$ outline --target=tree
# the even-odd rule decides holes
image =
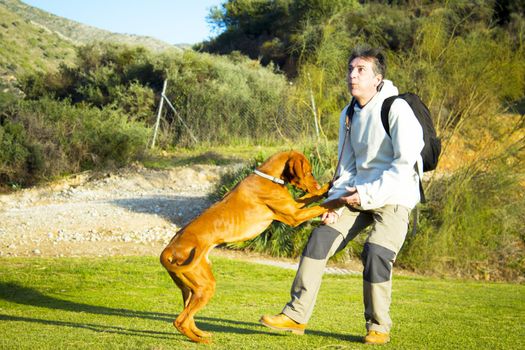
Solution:
[[[300,46],[301,34],[304,24],[315,25],[323,23],[343,8],[358,6],[357,0],[274,0],[270,1],[234,0],[229,0],[220,7],[216,7],[211,10],[208,20],[222,33],[215,38],[198,46],[197,49],[214,53],[226,54],[238,50],[253,59],[258,59],[264,66],[272,62],[280,69],[292,76],[296,74],[296,64],[301,53],[293,48]]]

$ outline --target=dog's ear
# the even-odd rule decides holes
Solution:
[[[297,153],[293,153],[289,159],[287,163],[286,171],[290,182],[295,183],[299,181],[299,179],[303,178],[305,174],[304,173],[305,166],[306,160],[304,157]]]
[[[297,156],[294,160],[293,167],[295,176],[299,179],[304,178],[305,174],[304,169],[305,171],[305,162],[306,160],[302,157]]]

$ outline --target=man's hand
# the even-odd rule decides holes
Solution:
[[[340,202],[347,205],[354,206],[358,206],[361,204],[360,197],[355,187],[347,187],[345,188],[348,192],[348,194],[339,198]]]
[[[323,213],[321,219],[323,224],[331,224],[335,223],[339,219],[339,215],[334,211],[332,210],[326,211],[328,212]]]

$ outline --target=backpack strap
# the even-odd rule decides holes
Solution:
[[[381,109],[381,120],[384,128],[388,136],[391,137],[390,131],[389,118],[389,113],[392,105],[395,100],[399,96],[393,96],[386,98],[383,103]]]
[[[346,111],[346,118],[345,123],[347,131],[350,129],[351,123],[353,117],[354,111],[355,106],[357,102],[355,98],[352,97],[351,102],[350,100],[349,106]]]

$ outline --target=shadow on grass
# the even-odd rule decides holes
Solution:
[[[145,337],[151,337],[159,339],[172,339],[175,334],[167,332],[161,332],[142,330],[130,329],[119,327],[86,323],[77,323],[53,320],[49,320],[25,317],[22,317],[0,314],[0,321],[21,322],[26,322],[62,327],[87,329],[95,332],[106,333],[111,333],[125,335]]]
[[[91,305],[64,300],[44,294],[38,290],[13,283],[0,282],[0,299],[17,304],[70,312],[87,313],[99,315],[114,316],[129,318],[136,318],[171,323],[176,316],[172,314],[140,311]],[[170,338],[174,336],[182,336],[177,333],[161,332],[125,328],[112,326],[41,319],[0,314],[0,321],[28,322],[63,327],[70,327],[88,329],[97,332],[106,332],[126,335],[147,336],[157,338]],[[259,323],[239,321],[212,317],[196,317],[196,323],[206,331],[221,333],[241,334],[245,335],[252,334],[281,336],[283,333],[274,333],[264,328]],[[308,334],[339,339],[353,342],[357,337],[314,330],[307,330]]]

